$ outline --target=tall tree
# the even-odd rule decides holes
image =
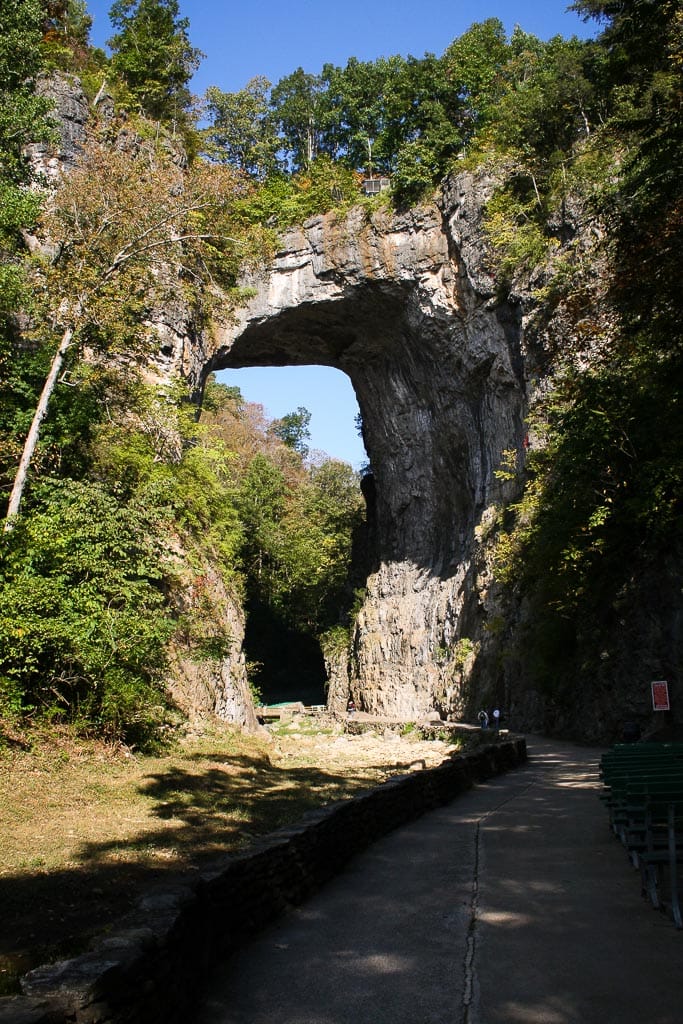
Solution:
[[[494,112],[503,90],[502,71],[508,57],[508,48],[503,24],[498,18],[491,18],[481,23],[476,23],[449,45],[442,58],[452,90],[457,94],[462,104],[462,121],[469,137],[487,123]]]
[[[296,71],[280,80],[272,90],[271,101],[274,116],[281,138],[283,147],[291,157],[292,169],[308,169],[319,154],[327,151],[325,130],[327,122],[327,106],[326,91],[321,76],[306,73],[300,66]]]
[[[327,86],[327,95],[330,114],[328,129],[335,150],[353,170],[364,170],[367,175],[377,171],[385,173],[391,168],[382,136],[386,125],[386,108],[385,97],[390,88],[390,81],[399,71],[403,61],[401,57],[383,58],[373,62],[362,62],[352,56],[344,68],[327,65],[323,68],[323,78]]]
[[[250,245],[233,237],[231,202],[242,187],[234,172],[197,163],[187,175],[161,156],[151,160],[118,151],[94,142],[86,150],[79,166],[63,182],[43,227],[57,255],[50,265],[42,261],[36,265],[36,289],[50,300],[44,315],[62,333],[27,436],[8,505],[5,529],[11,529],[18,513],[30,464],[53,392],[68,353],[79,343],[110,348],[122,343],[127,347],[145,334],[145,316],[175,293],[179,276],[191,284],[188,298],[194,303],[196,315],[209,315],[207,303],[216,284],[229,288]]]
[[[494,122],[497,136],[533,163],[545,162],[555,153],[568,156],[579,139],[587,137],[595,123],[597,98],[593,77],[594,51],[592,46],[575,38],[567,40],[557,36],[545,42],[516,28],[510,41],[509,58],[503,71],[505,90],[499,96],[495,111],[489,114],[489,120]]]
[[[271,423],[270,432],[281,440],[285,446],[297,452],[304,457],[308,454],[309,448],[307,443],[311,436],[309,426],[312,414],[304,407],[299,406],[296,411],[287,414],[281,418],[275,420]]]
[[[191,45],[188,34],[190,20],[179,17],[179,0],[115,0],[110,11],[110,20],[117,32],[108,42],[113,52],[112,63],[115,71],[120,74],[144,113],[155,119],[163,121],[183,121],[191,101],[188,85],[192,76],[199,66],[203,53]]]
[[[275,131],[269,105],[270,82],[261,75],[250,80],[244,89],[234,92],[225,92],[214,86],[207,88],[206,97],[211,126],[203,131],[204,148],[210,159],[229,163],[261,180],[278,165],[276,156],[280,143]]]

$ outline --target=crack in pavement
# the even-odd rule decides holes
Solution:
[[[473,874],[470,903],[470,917],[467,932],[463,969],[464,979],[461,1020],[459,1024],[476,1024],[475,986],[476,974],[477,930],[479,915],[481,846],[481,830],[482,824],[509,803],[525,794],[538,782],[533,778],[526,786],[507,797],[480,817],[477,821],[474,839],[474,853]]]

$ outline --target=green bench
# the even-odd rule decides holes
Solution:
[[[683,928],[683,919],[678,888],[679,865],[683,860],[683,743],[657,744],[618,744],[602,756],[600,772],[604,787],[600,795],[606,804],[612,829],[625,847],[632,862],[641,873],[641,893],[649,898],[654,907],[670,912],[677,929]]]

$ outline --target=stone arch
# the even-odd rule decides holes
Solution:
[[[506,448],[522,447],[524,400],[520,323],[514,308],[496,303],[482,266],[482,254],[462,231],[463,194],[441,209],[429,206],[403,215],[369,218],[358,208],[341,221],[329,214],[288,233],[272,265],[242,281],[253,296],[207,350],[206,341],[192,349],[188,374],[199,388],[210,371],[248,366],[323,364],[348,374],[359,402],[375,487],[375,565],[353,639],[350,689],[362,707],[372,712],[414,718],[437,706],[448,713],[461,711],[463,695],[453,683],[452,648],[464,629],[475,629],[478,599],[472,579],[476,558],[475,529],[485,508],[497,497],[500,486],[493,473]]]

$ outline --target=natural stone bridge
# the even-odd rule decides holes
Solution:
[[[366,598],[353,638],[350,689],[367,711],[413,718],[433,708],[450,712],[462,710],[462,649],[455,646],[458,639],[479,634],[483,585],[477,585],[477,527],[486,508],[499,498],[502,485],[493,474],[505,449],[522,447],[525,394],[519,310],[495,299],[481,227],[481,207],[492,184],[463,175],[446,182],[441,203],[392,216],[383,211],[371,217],[358,207],[341,220],[332,214],[314,219],[285,236],[282,249],[267,268],[241,282],[256,293],[231,325],[216,337],[185,346],[183,372],[198,389],[210,371],[249,366],[321,364],[337,368],[349,375],[358,399],[374,481],[365,491],[376,550]],[[331,687],[331,702],[345,700],[348,684],[341,673]]]

